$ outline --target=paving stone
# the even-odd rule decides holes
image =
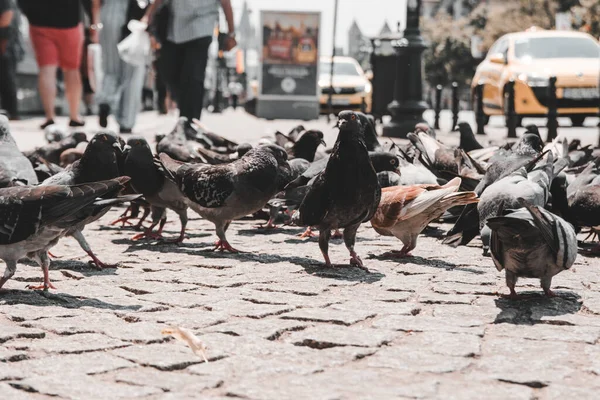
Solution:
[[[237,336],[258,336],[265,339],[271,340],[275,340],[287,332],[299,331],[304,329],[309,325],[300,321],[288,320],[284,320],[277,318],[273,318],[253,319],[245,318],[214,325],[210,327],[203,329],[203,332],[215,332]]]
[[[415,348],[411,346],[405,346],[398,345],[391,347],[385,347],[380,349],[373,355],[360,362],[369,368],[389,368],[412,372],[443,373],[448,373],[462,371],[466,369],[475,362],[472,358],[460,357],[451,357],[431,352],[423,348]]]
[[[452,295],[442,294],[434,292],[426,292],[424,293],[419,293],[417,299],[418,303],[431,304],[466,304],[471,305],[477,298],[477,296],[467,295]]]
[[[2,393],[2,400],[21,400],[25,398],[34,400],[41,399],[49,399],[52,397],[36,393],[27,392],[12,387],[8,381],[8,383],[4,382],[0,382],[0,393]]]
[[[446,399],[472,399],[503,400],[507,399],[516,400],[529,400],[537,396],[532,388],[522,385],[517,385],[493,381],[484,381],[464,379],[457,380],[453,379],[451,380],[442,380],[438,385],[435,397]]]
[[[40,339],[44,338],[46,334],[43,330],[25,327],[21,326],[9,321],[2,321],[2,328],[0,331],[0,343],[4,343],[10,340],[20,338],[36,339]]]
[[[595,345],[600,337],[600,327],[574,326],[567,326],[544,324],[538,324],[531,326],[521,326],[517,331],[513,325],[504,323],[498,324],[488,327],[486,335],[515,337],[533,340],[558,342],[562,341],[569,342],[581,342]]]
[[[175,372],[162,371],[149,367],[138,367],[123,369],[96,376],[101,380],[107,382],[111,381],[144,387],[158,388],[167,392],[194,392],[198,394],[202,391],[220,386],[224,381],[214,377],[200,376],[187,373],[183,371],[173,371]]]
[[[17,385],[20,388],[63,398],[88,399],[115,398],[133,398],[145,396],[162,392],[159,388],[146,387],[103,381],[97,378],[81,374],[66,375],[62,374],[32,377],[13,383],[13,386]]]
[[[258,304],[253,303],[241,300],[228,300],[216,303],[211,303],[210,308],[217,312],[226,312],[235,317],[265,318],[269,316],[278,315],[294,310],[295,307],[286,305]]]
[[[50,375],[56,374],[58,370],[66,375],[87,374],[98,374],[120,369],[134,366],[134,364],[124,359],[102,352],[89,352],[91,353],[59,355],[57,354],[6,364],[15,368],[20,371],[25,371],[27,376]]]
[[[183,369],[190,365],[197,364],[205,361],[200,357],[195,355],[192,350],[182,343],[173,341],[165,343],[159,343],[147,345],[134,345],[129,347],[111,351],[112,354],[135,363],[141,366],[147,366],[166,371],[173,371]],[[223,353],[216,353],[214,349],[210,348],[207,352],[207,359],[212,359],[222,357]]]
[[[163,305],[189,308],[202,307],[206,307],[206,303],[210,301],[204,294],[197,290],[193,291],[179,293],[175,296],[171,293],[167,292],[146,294],[137,296],[137,298]]]
[[[341,346],[376,347],[382,346],[390,342],[397,336],[393,333],[380,330],[360,328],[352,328],[339,325],[336,326],[328,325],[312,327],[298,332],[292,333],[284,339],[287,342],[292,343],[298,346],[305,346],[318,349]]]
[[[41,351],[51,353],[59,353],[64,354],[79,353],[108,350],[121,347],[128,346],[129,343],[100,334],[96,333],[85,333],[65,336],[48,336],[44,341],[33,340],[15,339],[4,344],[9,348],[13,348],[17,349],[24,347],[32,351]]]
[[[376,312],[369,310],[360,310],[362,309],[348,310],[325,309],[317,308],[305,308],[303,309],[298,309],[281,315],[281,318],[286,319],[291,319],[303,321],[322,322],[326,322],[335,324],[350,325],[375,316]]]
[[[419,348],[437,354],[452,356],[475,357],[480,355],[481,351],[481,337],[471,334],[453,333],[434,331],[428,332],[412,332],[400,336],[397,342],[403,346],[408,346],[414,348]]]
[[[455,320],[443,318],[419,315],[415,316],[409,316],[393,315],[379,318],[374,321],[372,326],[381,329],[397,330],[406,332],[413,331],[423,332],[424,331],[434,331],[456,333],[465,333],[474,334],[479,336],[483,336],[485,328],[485,322],[476,319],[462,320]]]

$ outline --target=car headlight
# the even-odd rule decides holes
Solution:
[[[518,75],[518,79],[524,82],[531,87],[548,87],[548,77],[539,75],[535,73],[522,73]]]

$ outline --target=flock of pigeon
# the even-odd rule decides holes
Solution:
[[[100,131],[88,142],[84,132],[67,135],[51,127],[45,131],[48,144],[24,154],[17,148],[6,118],[0,116],[0,257],[7,264],[0,288],[15,274],[18,260],[29,257],[43,268],[44,284],[33,289],[53,288],[48,272],[52,247],[64,236],[73,236],[99,269],[109,267],[96,256],[82,234],[85,226],[103,217],[113,205],[128,204],[126,212],[114,223],[131,224],[130,220],[139,218],[136,228],[143,230],[131,240],[151,239],[174,243],[185,241],[188,207],[215,225],[217,239],[214,250],[236,252],[225,236],[231,222],[249,215],[268,218],[264,230],[282,223],[306,227],[303,237],[312,236],[315,229],[319,231],[318,243],[327,266],[331,265],[327,247],[332,236],[341,236],[349,252],[351,265],[366,269],[354,246],[359,225],[368,222],[378,234],[397,237],[403,244],[402,250],[385,253],[383,257],[410,257],[419,236],[431,222],[440,219],[456,222],[443,242],[452,246],[465,245],[479,235],[499,272],[505,268],[510,297],[517,298],[515,287],[518,277],[539,278],[545,294],[552,297],[551,278],[574,263],[578,252],[577,231],[586,226],[596,235],[600,230],[600,150],[558,139],[545,147],[535,126],[530,126],[519,141],[501,146],[482,147],[467,123],[459,123],[460,147],[451,148],[438,141],[432,128],[418,123],[407,145],[384,148],[378,140],[373,119],[359,112],[343,111],[338,114],[338,137],[332,149],[322,150],[323,132],[298,126],[287,135],[277,132],[274,139],[261,139],[257,146],[235,143],[181,118],[170,134],[157,136],[155,153],[143,137],[131,137],[127,142],[111,131]],[[179,237],[166,240],[162,235],[169,208],[179,216],[181,227]],[[152,221],[146,228],[143,224],[149,215]],[[600,244],[589,252],[600,253]]]

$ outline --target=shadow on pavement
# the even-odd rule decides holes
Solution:
[[[582,305],[581,297],[576,293],[569,291],[555,291],[556,297],[546,297],[541,290],[534,292],[519,292],[523,299],[514,300],[503,298],[499,298],[495,300],[496,306],[500,309],[500,313],[496,316],[495,323],[510,323],[518,325],[533,325],[539,323],[544,323],[541,318],[549,316],[557,316],[577,313],[580,309]]]
[[[334,264],[328,268],[322,263],[316,263],[313,261],[310,265],[302,264],[298,264],[303,267],[308,274],[323,278],[333,279],[346,281],[367,283],[371,284],[379,281],[386,276],[380,272],[372,270],[368,271],[368,272],[363,269],[346,264]]]
[[[88,307],[102,309],[133,311],[139,310],[142,306],[136,305],[123,306],[118,304],[108,303],[97,299],[76,297],[63,293],[55,293],[50,291],[28,290],[0,289],[0,300],[5,304],[9,305],[16,304],[20,304],[45,307],[48,306],[58,306],[66,308],[75,308]]]
[[[402,258],[387,257],[384,253],[379,255],[371,254],[368,255],[368,258],[375,259],[383,261],[390,261],[399,264],[413,264],[421,266],[429,267],[448,270],[458,267],[458,265],[442,260],[434,258],[425,258],[418,256],[410,256]],[[466,270],[467,273],[472,271]]]

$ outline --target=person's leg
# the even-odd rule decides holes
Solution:
[[[36,56],[36,60],[39,68],[38,79],[38,87],[47,122],[42,125],[42,129],[54,121],[55,116],[56,80],[57,67],[59,62],[59,54],[58,49],[53,38],[56,30],[51,28],[37,27],[30,24],[30,38]]]
[[[16,73],[16,63],[12,56],[8,54],[0,55],[0,103],[3,109],[8,112],[9,119],[18,119],[17,100]]]
[[[181,116],[187,117],[190,121],[194,118],[200,119],[203,106],[205,72],[208,59],[208,50],[213,37],[204,37],[183,44],[185,51],[182,65],[181,76],[181,93],[179,94],[178,103]]]
[[[61,35],[57,35],[57,46],[59,50],[60,64],[63,71],[65,86],[65,95],[69,105],[69,114],[71,121],[70,126],[83,126],[79,112],[83,89],[80,71],[80,66],[84,40],[83,27],[81,24],[73,28],[59,30]]]
[[[182,44],[176,44],[167,40],[162,46],[160,51],[161,53],[158,62],[160,73],[168,89],[171,99],[177,102],[179,95],[182,79],[182,66],[184,55],[184,48]]]
[[[156,62],[154,66],[155,72],[155,85],[157,93],[157,102],[159,114],[166,114],[168,112],[166,103],[167,97],[167,89],[160,69],[158,66],[158,62]],[[160,55],[157,56],[160,57]]]
[[[101,19],[104,26],[100,33],[99,39],[102,51],[102,61],[104,74],[102,85],[97,94],[96,100],[99,105],[100,126],[106,126],[106,120],[111,112],[115,112],[119,108],[122,86],[124,82],[123,74],[125,65],[119,55],[117,47],[122,38],[122,27],[126,24],[127,1],[119,1],[111,0],[103,3],[101,10]]]
[[[126,72],[124,76],[126,79],[121,96],[119,112],[117,114],[117,120],[122,131],[126,132],[134,127],[137,115],[141,108],[141,98],[145,75],[145,66],[139,66],[127,65],[125,68]]]

